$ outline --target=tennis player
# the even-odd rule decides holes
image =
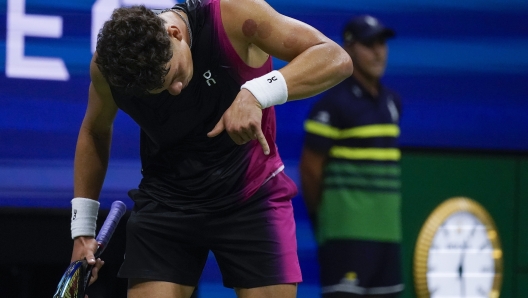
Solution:
[[[72,236],[74,243],[72,260],[86,258],[100,269],[101,261],[94,260],[95,243],[94,237],[99,197],[108,163],[114,117],[120,108],[140,126],[140,151],[143,177],[138,188],[128,192],[135,204],[127,225],[126,255],[118,276],[129,279],[128,298],[172,298],[189,297],[197,285],[209,252],[213,252],[220,268],[225,286],[234,289],[238,297],[296,297],[297,283],[302,281],[298,258],[291,198],[297,194],[296,185],[284,173],[284,168],[275,143],[275,105],[315,95],[339,83],[352,73],[352,60],[341,47],[308,25],[279,14],[263,0],[189,0],[170,9],[154,12],[142,6],[116,9],[99,34],[97,48],[90,66],[91,80],[87,110],[80,129],[75,155]],[[279,70],[273,70],[271,56],[287,61],[287,65]]]

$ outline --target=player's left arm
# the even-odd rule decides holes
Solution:
[[[324,91],[337,84],[352,74],[353,68],[351,58],[341,47],[314,28],[304,23],[282,15],[277,12],[263,0],[221,0],[221,9],[222,23],[231,43],[239,55],[248,65],[265,63],[268,54],[289,63],[280,70],[278,74],[273,72],[262,77],[246,82],[232,104],[213,129],[207,135],[213,138],[225,130],[236,144],[243,144],[253,140],[258,140],[262,147],[265,154],[269,154],[270,149],[261,127],[262,108],[282,103],[287,100],[292,100],[306,98]],[[268,85],[268,81],[274,84]]]
[[[280,14],[276,11],[263,0],[223,0],[222,17],[225,29],[232,43],[239,48],[247,47],[249,52],[255,46],[266,53],[289,63],[279,70],[286,81],[288,92],[288,100],[300,99],[313,96],[337,84],[352,74],[353,65],[350,57],[343,48],[314,28],[305,23]]]

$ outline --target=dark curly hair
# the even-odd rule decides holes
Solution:
[[[151,90],[162,88],[168,71],[167,64],[172,57],[172,50],[169,36],[164,26],[165,22],[150,10],[142,5],[115,9],[110,20],[106,21],[98,35],[97,46],[97,56],[95,62],[109,84],[127,94],[144,94]]]

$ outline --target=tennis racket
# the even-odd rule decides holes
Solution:
[[[86,289],[88,286],[92,270],[94,265],[89,265],[85,259],[72,262],[66,270],[59,283],[53,298],[84,298]],[[112,203],[110,211],[96,238],[98,244],[98,248],[94,255],[96,259],[100,256],[108,244],[121,218],[126,211],[126,205],[120,201],[116,201]]]

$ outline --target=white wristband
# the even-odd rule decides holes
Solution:
[[[258,78],[256,78],[251,80],[242,85],[241,87],[250,91],[260,103],[263,109],[276,105],[286,103],[288,96],[288,90],[286,82],[282,74],[279,71],[275,70]]]
[[[79,236],[88,236],[95,237],[97,215],[100,204],[98,201],[86,198],[75,197],[71,202],[72,206],[71,229],[71,235],[73,239]]]

